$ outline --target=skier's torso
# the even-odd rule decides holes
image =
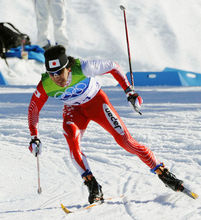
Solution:
[[[29,106],[28,115],[29,127],[31,136],[37,135],[37,127],[39,119],[39,113],[43,106],[47,102],[48,97],[52,97],[57,99],[63,101],[65,105],[69,106],[74,105],[79,105],[87,102],[94,98],[100,89],[100,86],[94,77],[100,75],[111,73],[113,76],[119,83],[124,90],[129,86],[127,79],[121,70],[118,64],[111,61],[95,60],[84,60],[76,59],[76,63],[72,66],[67,79],[66,87],[61,87],[57,85],[50,77],[48,73],[42,74],[42,78],[32,96]]]

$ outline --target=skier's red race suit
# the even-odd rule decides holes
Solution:
[[[71,98],[61,99],[64,103],[63,114],[63,133],[67,141],[70,151],[71,159],[81,175],[87,171],[85,170],[91,171],[85,155],[82,151],[80,145],[81,139],[88,124],[91,120],[97,123],[113,136],[116,142],[127,151],[138,156],[144,163],[152,169],[161,163],[155,157],[152,151],[144,145],[140,144],[132,137],[118,114],[110,102],[107,96],[100,87],[99,83],[95,80],[95,76],[111,73],[113,76],[119,83],[124,90],[130,85],[126,77],[123,73],[118,64],[110,61],[99,61],[101,60],[88,61],[80,60],[82,72],[90,81],[87,88],[87,96],[82,94],[76,94],[75,100]],[[37,127],[39,120],[39,113],[48,98],[48,96],[43,86],[42,80],[40,81],[31,99],[28,111],[28,122],[31,136],[37,136],[38,132]],[[68,77],[67,87],[72,80],[74,74],[70,73]]]

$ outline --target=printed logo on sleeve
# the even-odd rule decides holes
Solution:
[[[112,111],[107,104],[103,104],[103,109],[106,116],[109,122],[113,127],[120,135],[124,135],[124,132],[123,127],[122,127],[120,122],[116,116]]]
[[[38,90],[34,90],[36,91],[34,93],[37,98],[40,98],[41,94]]]

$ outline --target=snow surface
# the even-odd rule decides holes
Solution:
[[[32,60],[25,61],[15,58],[8,60],[10,68],[6,67],[4,61],[0,60],[0,69],[11,86],[0,86],[0,152],[1,158],[0,181],[0,219],[10,220],[35,219],[45,220],[76,219],[74,220],[125,219],[147,220],[151,218],[155,220],[201,220],[201,205],[200,198],[194,201],[181,193],[176,193],[167,188],[163,184],[137,157],[130,154],[117,145],[111,136],[95,123],[91,122],[83,138],[82,146],[94,174],[102,186],[105,198],[114,197],[109,203],[87,210],[78,212],[67,216],[60,208],[61,202],[72,210],[86,205],[88,193],[78,173],[72,164],[66,143],[62,133],[62,104],[50,98],[40,113],[39,133],[43,144],[43,151],[40,157],[40,163],[42,194],[37,195],[37,169],[36,158],[27,150],[30,139],[27,120],[27,110],[31,96],[45,66]],[[119,5],[123,4],[126,8],[129,31],[131,50],[134,59],[133,66],[136,71],[152,70],[162,70],[165,66],[201,72],[201,42],[200,13],[201,5],[200,0],[185,1],[181,0],[163,0],[101,1],[96,0],[84,2],[79,0],[67,0],[68,31],[70,43],[68,48],[69,54],[78,57],[94,59],[98,58],[116,60],[128,72],[127,55],[123,20]],[[172,172],[185,181],[186,186],[201,195],[201,137],[200,133],[201,125],[201,87],[140,87],[136,88],[144,100],[142,117],[132,111],[121,88],[112,86],[116,84],[112,77],[103,77],[99,79],[110,99],[135,139],[151,148],[157,157],[166,164]],[[0,0],[0,7],[1,21],[9,21],[22,31],[30,35],[33,43],[36,42],[36,29],[34,9],[31,1],[19,0]],[[124,197],[120,198],[123,193]]]
[[[180,193],[176,193],[165,187],[155,174],[150,173],[149,168],[140,161],[137,157],[130,154],[117,145],[111,136],[95,123],[90,123],[82,142],[82,147],[88,158],[91,167],[97,179],[101,184],[106,198],[111,197],[117,198],[109,203],[67,216],[60,208],[61,202],[71,209],[74,210],[87,204],[88,193],[77,171],[72,164],[65,140],[62,134],[62,105],[57,100],[49,99],[40,114],[39,136],[43,144],[43,151],[40,159],[42,195],[37,195],[37,176],[36,159],[27,148],[30,140],[27,122],[27,107],[34,88],[30,86],[10,86],[8,87],[0,87],[0,145],[1,165],[0,174],[1,178],[0,185],[1,196],[0,201],[0,219],[66,219],[126,219],[147,220],[151,215],[153,219],[176,219],[199,220],[201,216],[201,206],[200,199],[194,200]],[[194,88],[137,88],[144,99],[143,115],[141,116],[133,112],[126,102],[123,92],[119,87],[103,87],[133,136],[137,140],[149,146],[159,159],[163,161],[178,177],[184,180],[186,185],[201,195],[201,189],[200,185],[201,179],[201,141],[200,134],[201,120],[200,87]],[[124,198],[117,197],[124,194]]]

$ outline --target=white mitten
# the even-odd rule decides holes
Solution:
[[[126,96],[127,94],[127,99],[132,106],[133,106],[134,110],[140,114],[143,114],[140,111],[142,103],[143,103],[143,100],[141,96],[139,96],[139,94],[135,92],[133,88],[129,87],[125,90]]]

